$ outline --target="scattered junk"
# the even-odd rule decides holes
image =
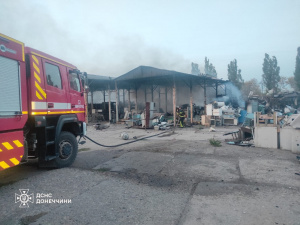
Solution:
[[[248,146],[254,146],[253,137],[253,129],[246,127],[242,127],[237,131],[226,133],[225,132],[224,136],[232,134],[232,139],[225,139],[226,143],[231,145]]]
[[[284,115],[279,112],[275,112],[272,114],[263,114],[260,112],[256,112],[254,113],[248,113],[245,118],[245,120],[241,127],[236,131],[223,134],[225,135],[230,135],[233,137],[230,139],[226,139],[227,144],[237,145],[244,146],[253,146],[265,148],[274,148],[288,150],[293,151],[291,152],[300,154],[300,114]]]
[[[243,146],[253,146],[254,144],[253,140],[254,132],[254,114],[252,113],[246,113],[246,114],[244,112],[240,114],[245,114],[244,117],[243,118],[243,122],[239,130],[233,132],[225,133],[224,136],[228,135],[232,135],[232,138],[230,139],[226,139],[224,140],[228,143],[227,144]]]
[[[262,99],[252,93],[249,94],[247,103],[246,110],[239,110],[238,124],[242,124],[238,131],[223,134],[226,135],[231,135],[232,139],[226,139],[227,144],[232,144],[244,146],[253,146],[267,148],[274,148],[288,150],[292,151],[294,153],[300,153],[300,114],[298,114],[298,108],[297,103],[300,96],[298,92],[288,92],[275,94],[272,90]],[[223,117],[224,119],[224,110],[222,110]],[[223,125],[226,125],[223,118]],[[232,118],[237,115],[232,116],[232,111],[231,114]],[[225,115],[225,120],[227,119]]]
[[[100,128],[101,124],[99,123],[93,125],[96,130],[102,130]]]
[[[100,130],[109,128],[111,126],[108,124],[104,124],[96,123],[98,124],[94,124],[93,126],[96,130]]]
[[[213,127],[210,127],[209,132],[216,132],[216,128],[215,130]]]
[[[120,135],[123,140],[128,140],[129,138],[129,137],[128,133],[124,132],[122,132],[121,135]]]
[[[217,102],[215,101],[211,104],[207,104],[206,107],[206,114],[201,116],[201,125],[208,127],[209,126],[225,126],[238,125],[238,118],[241,116],[239,112],[242,109],[235,109],[230,106],[226,106],[224,102]]]
[[[172,121],[173,123],[173,118],[172,116],[171,120],[165,117],[163,113],[156,113],[155,104],[154,102],[146,102],[146,106],[145,110],[140,112],[141,113],[134,113],[131,116],[131,112],[125,111],[125,115],[128,116],[122,120],[120,120],[125,122],[127,128],[131,128],[131,127],[147,129],[152,128],[155,130],[166,130],[170,129],[170,126],[173,126]]]

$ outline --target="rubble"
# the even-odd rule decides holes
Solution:
[[[215,130],[213,127],[210,127],[209,132],[216,132],[216,128]]]
[[[111,126],[108,124],[102,124],[98,123],[93,125],[96,130],[100,130],[109,128]]]

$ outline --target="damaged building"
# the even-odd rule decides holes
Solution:
[[[186,111],[187,117],[191,123],[201,120],[201,114],[205,114],[205,106],[209,103],[217,99],[226,95],[226,81],[203,75],[195,75],[174,71],[155,68],[147,66],[140,66],[116,78],[103,76],[91,75],[87,76],[88,80],[89,92],[88,97],[90,117],[107,120],[114,122],[129,118],[128,112],[133,117],[142,113],[148,107],[147,102],[152,103],[149,105],[151,114],[160,114],[172,116],[176,114],[176,106],[182,106]]]

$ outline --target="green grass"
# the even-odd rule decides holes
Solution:
[[[217,140],[216,141],[213,137],[212,139],[209,139],[210,144],[213,146],[218,147],[222,146],[221,143],[221,141]]]
[[[77,150],[79,151],[77,152],[85,151],[89,151],[91,149],[89,148],[81,148]]]
[[[108,168],[101,168],[97,170],[100,172],[106,172],[111,170]]]

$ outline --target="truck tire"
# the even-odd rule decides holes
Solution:
[[[78,144],[76,138],[72,133],[63,131],[60,135],[58,139],[58,144],[57,144],[59,156],[55,159],[55,163],[57,168],[61,168],[69,166],[73,163],[77,155],[78,149]]]

